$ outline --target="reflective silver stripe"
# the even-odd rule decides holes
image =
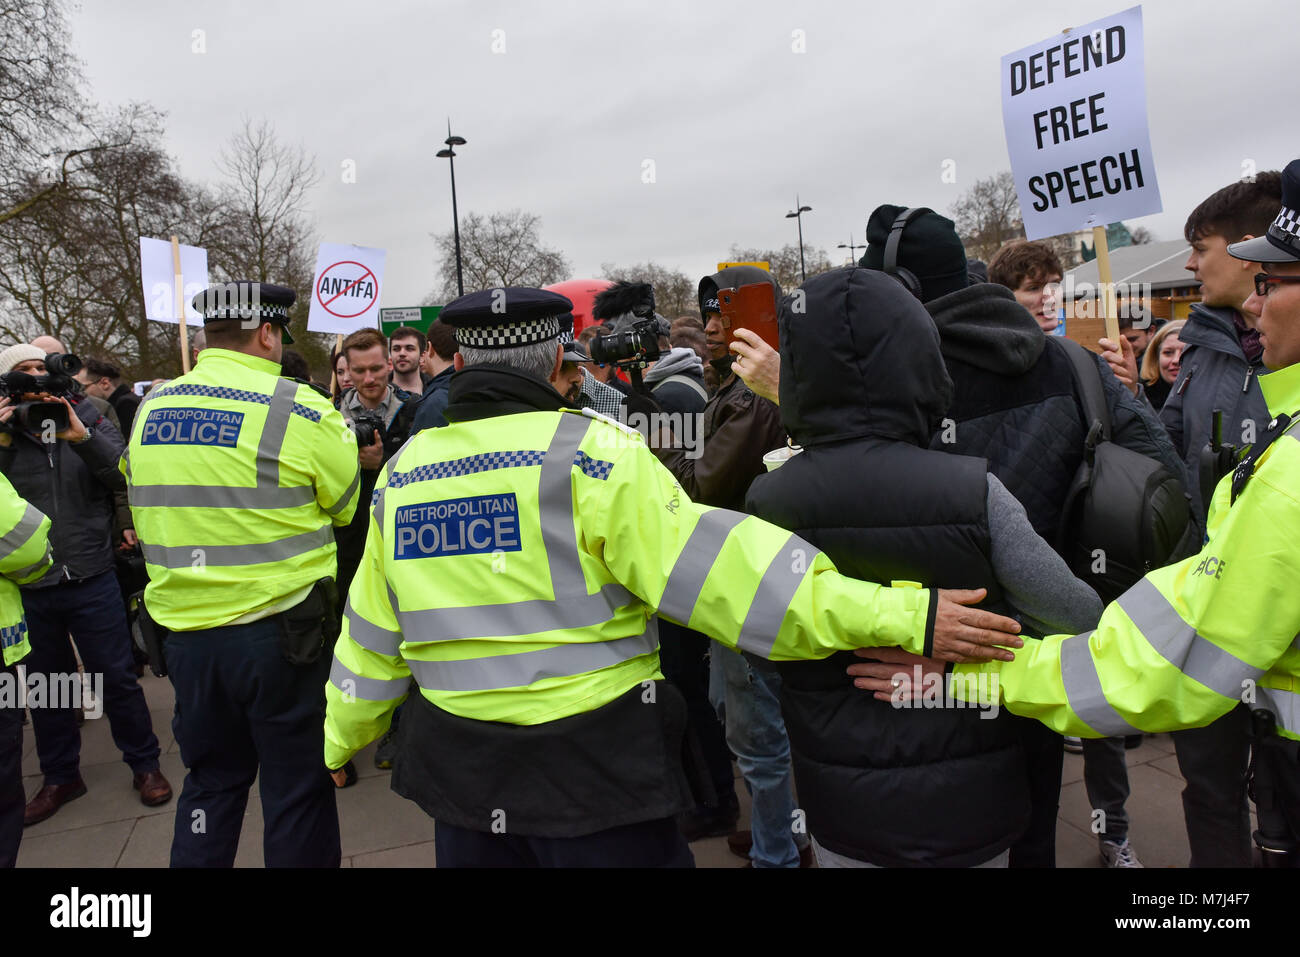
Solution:
[[[257,485],[264,487],[276,487],[279,483],[279,460],[299,383],[279,376],[270,402],[257,451]]]
[[[382,478],[382,487],[378,487],[380,483],[376,482],[376,490],[372,493],[373,499],[371,507],[372,517],[382,531],[383,525],[383,503],[385,494],[388,489],[394,469],[399,456],[395,454],[384,467],[384,474]]]
[[[24,513],[16,524],[11,530],[0,537],[0,558],[6,557],[21,548],[29,542],[33,535],[37,533],[45,516],[32,505],[27,504]]]
[[[399,647],[403,639],[401,632],[388,630],[375,625],[354,610],[349,597],[345,604],[343,616],[347,626],[349,635],[355,643],[370,651],[387,656],[398,656]]]
[[[741,630],[737,644],[740,649],[766,658],[770,655],[786,613],[797,590],[820,551],[792,533],[772,560],[762,578]],[[802,549],[805,553],[804,561],[797,563],[792,556],[794,549]],[[796,570],[796,564],[802,564],[804,570]]]
[[[1273,712],[1276,717],[1278,725],[1292,734],[1300,735],[1300,694],[1262,686],[1256,686],[1256,707],[1263,707]]]
[[[1246,682],[1260,678],[1268,670],[1248,664],[1197,633],[1196,629],[1184,621],[1169,600],[1145,577],[1118,598],[1117,602],[1145,638],[1158,653],[1188,677],[1226,697],[1239,699]]]
[[[540,467],[538,503],[542,535],[549,566],[554,598],[558,601],[574,596],[586,596],[587,587],[579,559],[572,492],[572,475],[576,453],[592,421],[582,416],[561,414],[558,426]]]
[[[405,677],[396,679],[377,679],[365,677],[356,674],[342,664],[336,656],[333,660],[330,675],[330,681],[342,694],[370,701],[390,701],[406,695],[410,688],[410,679]]]
[[[688,624],[706,579],[717,559],[731,530],[748,516],[741,513],[723,509],[714,509],[703,514],[698,521],[668,578],[658,609],[662,613],[683,624]]]
[[[392,601],[406,643],[536,635],[550,631],[591,628],[609,621],[615,612],[633,601],[631,594],[622,585],[611,583],[604,586],[594,595],[566,598],[560,601],[537,599],[501,604],[408,611],[397,610],[397,603]]]
[[[49,547],[41,560],[15,572],[11,573],[8,577],[15,580],[22,580],[46,567],[51,561],[52,556]]]
[[[274,487],[246,487],[191,485],[149,485],[128,487],[131,506],[139,508],[156,507],[191,507],[245,509],[273,509],[297,507],[314,501],[314,491],[310,486]]]
[[[1078,717],[1099,733],[1108,736],[1122,736],[1141,733],[1123,719],[1105,697],[1097,670],[1089,648],[1088,642],[1094,631],[1067,638],[1061,645],[1061,674],[1069,706]]]
[[[338,501],[324,509],[327,514],[334,515],[338,514],[346,505],[358,487],[360,480],[360,471],[358,469],[352,481],[347,489],[338,500]]]
[[[579,675],[609,667],[656,651],[659,645],[657,626],[652,618],[645,634],[611,641],[566,644],[527,652],[453,661],[425,661],[406,659],[406,663],[421,688],[432,691],[479,691],[528,686],[545,678]]]
[[[143,543],[146,562],[163,568],[183,568],[208,566],[225,567],[285,561],[327,545],[334,541],[332,529],[325,527],[271,542],[243,545],[200,545],[166,546]]]
[[[132,481],[131,470],[129,458],[129,447],[124,449],[120,460],[125,464],[125,478],[129,486]],[[128,444],[129,445],[130,436],[127,436]]]

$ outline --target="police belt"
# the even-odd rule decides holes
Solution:
[[[663,680],[635,685],[617,699],[595,710],[537,725],[519,725],[466,719],[439,709],[420,693],[407,703],[399,728],[399,753],[390,782],[394,791],[418,804],[437,821],[477,831],[549,838],[578,837],[615,827],[673,816],[693,805],[682,765],[683,736],[686,725],[686,705],[680,693]]]

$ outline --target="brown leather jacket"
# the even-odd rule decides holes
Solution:
[[[779,408],[773,403],[756,395],[728,368],[722,376],[723,383],[704,409],[701,433],[703,447],[700,456],[692,459],[685,448],[659,448],[655,450],[660,460],[673,474],[692,501],[707,505],[743,511],[746,493],[752,480],[764,471],[763,455],[786,444],[786,433],[781,424]]]

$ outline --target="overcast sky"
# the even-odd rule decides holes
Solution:
[[[814,210],[804,217],[804,241],[840,258],[836,243],[862,242],[868,214],[879,203],[926,205],[944,212],[973,181],[1010,167],[1001,114],[999,70],[1002,55],[1131,6],[1126,0],[1088,2],[764,0],[745,2],[469,2],[291,0],[85,0],[72,25],[92,95],[103,106],[144,99],[166,113],[166,145],[189,180],[214,181],[216,152],[246,117],[270,120],[281,138],[314,154],[321,174],[310,211],[321,239],[387,249],[383,306],[415,305],[435,286],[433,233],[451,228],[448,164],[436,158],[448,121],[469,144],[458,149],[457,188],[461,214],[520,208],[541,216],[543,242],[564,252],[578,277],[596,275],[601,264],[655,260],[697,277],[712,271],[732,243],[771,248],[795,242],[794,194]],[[1209,193],[1239,177],[1246,161],[1274,169],[1300,154],[1300,103],[1293,89],[1300,10],[1293,0],[1151,0],[1143,4],[1149,122],[1164,212],[1137,220],[1162,240],[1179,237],[1187,212]],[[955,161],[956,183],[942,182],[944,160]],[[346,160],[355,160],[356,183],[342,182]],[[642,182],[647,160],[653,161],[654,183]],[[207,52],[193,53],[198,29]]]

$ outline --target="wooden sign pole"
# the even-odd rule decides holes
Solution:
[[[190,369],[190,354],[184,297],[184,288],[181,263],[179,242],[177,235],[171,235],[170,240],[172,249],[174,272],[175,303],[180,331],[180,343],[182,366],[183,373],[188,373]]]
[[[1118,343],[1120,338],[1114,285],[1112,279],[1111,266],[1105,225],[1093,227],[1094,249],[1098,266],[1101,305],[1106,337],[1114,342]]]

